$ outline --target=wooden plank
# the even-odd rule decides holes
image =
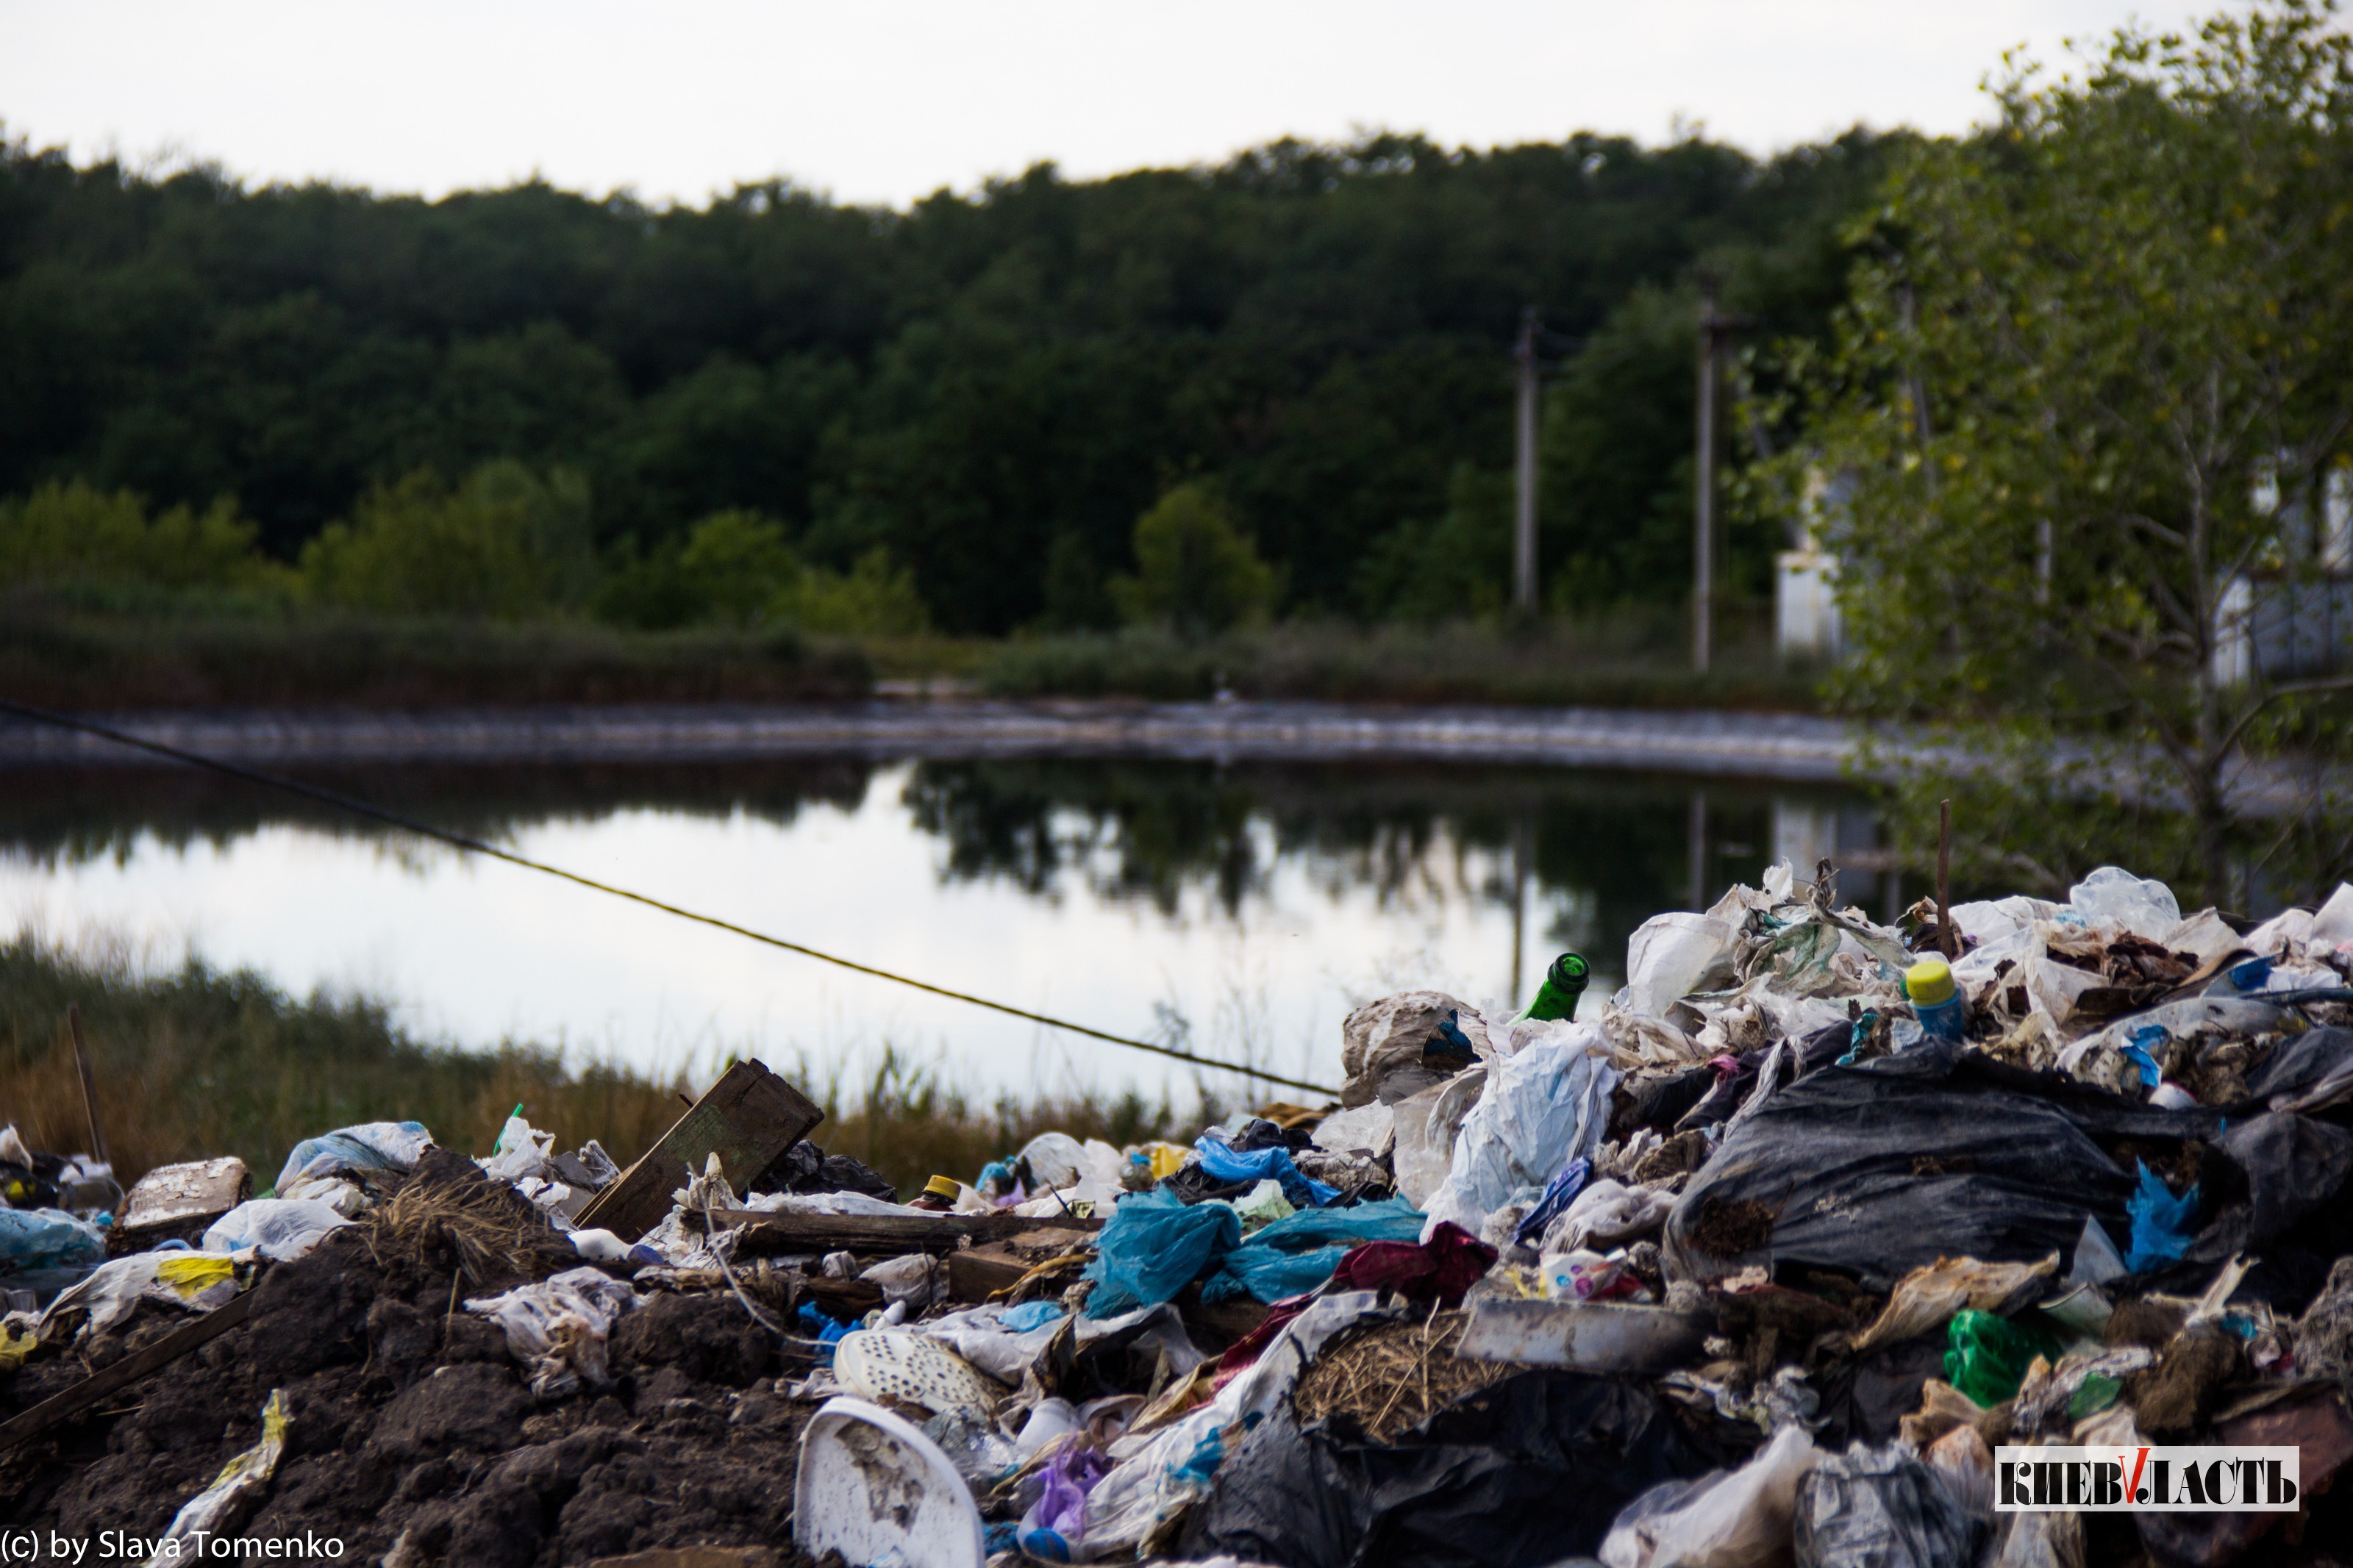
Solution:
[[[1074,1247],[1101,1228],[1101,1222],[1065,1220],[1048,1222],[1005,1213],[988,1215],[846,1215],[739,1210],[719,1212],[714,1217],[722,1225],[741,1225],[746,1231],[742,1244],[761,1251],[933,1253],[954,1251],[967,1237],[976,1246],[1042,1231],[1055,1231],[1070,1237]]]
[[[253,1310],[258,1286],[200,1319],[174,1330],[147,1346],[131,1353],[71,1387],[0,1424],[0,1449],[7,1448],[78,1414],[110,1394],[245,1321]]]
[[[718,1152],[731,1186],[747,1188],[781,1155],[823,1121],[822,1110],[756,1059],[737,1062],[677,1121],[651,1148],[574,1217],[577,1228],[607,1228],[627,1242],[638,1239],[670,1213],[672,1193],[686,1184],[691,1173],[702,1173],[710,1153]]]

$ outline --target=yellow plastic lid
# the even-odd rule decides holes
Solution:
[[[1905,987],[1907,997],[1915,1004],[1933,1005],[1952,1000],[1957,992],[1948,964],[1942,958],[1929,957],[1914,963],[1905,974]]]
[[[928,1180],[924,1189],[927,1194],[951,1200],[957,1198],[961,1190],[960,1184],[955,1178],[943,1174],[934,1174]]]

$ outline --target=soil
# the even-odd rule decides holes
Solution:
[[[427,1240],[403,1247],[383,1227],[364,1225],[333,1233],[308,1256],[266,1272],[249,1321],[101,1403],[100,1411],[0,1454],[0,1519],[40,1531],[86,1538],[111,1530],[152,1538],[259,1433],[260,1410],[271,1389],[284,1389],[291,1414],[285,1456],[264,1502],[238,1533],[248,1538],[333,1537],[343,1544],[337,1562],[502,1568],[578,1563],[666,1545],[765,1546],[800,1564],[788,1543],[798,1436],[809,1412],[777,1393],[778,1348],[729,1294],[659,1294],[617,1323],[610,1342],[611,1387],[544,1402],[533,1397],[497,1327],[450,1305],[453,1295],[476,1296],[580,1264],[563,1243],[511,1246],[478,1285]],[[13,1414],[79,1380],[85,1365],[72,1355],[32,1362],[0,1389],[0,1415]],[[143,1304],[132,1322],[87,1351],[93,1364],[123,1353],[186,1320],[173,1309]],[[410,1179],[487,1184],[468,1162],[452,1161]]]

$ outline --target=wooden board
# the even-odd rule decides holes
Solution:
[[[244,1321],[252,1312],[256,1291],[248,1289],[220,1308],[170,1332],[69,1388],[0,1424],[0,1450],[8,1447],[79,1414],[101,1399]]]
[[[691,1173],[702,1173],[709,1154],[718,1152],[730,1184],[741,1191],[758,1179],[776,1159],[822,1121],[823,1111],[796,1089],[755,1059],[737,1062],[675,1122],[657,1143],[574,1217],[577,1228],[607,1228],[625,1241],[636,1241],[670,1212],[672,1193],[685,1185]]]
[[[1073,1220],[1047,1223],[1006,1213],[987,1215],[841,1215],[784,1212],[723,1211],[713,1216],[720,1225],[740,1225],[744,1231],[739,1245],[749,1253],[850,1251],[897,1256],[917,1252],[944,1253],[955,1250],[968,1239],[976,1246],[1043,1229],[1052,1229],[1075,1238],[1074,1247],[1099,1229],[1101,1225]]]

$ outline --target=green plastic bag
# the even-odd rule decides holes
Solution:
[[[2039,1355],[2055,1363],[2065,1346],[2058,1335],[1981,1310],[1966,1310],[1956,1314],[1948,1325],[1948,1348],[1943,1360],[1947,1383],[1979,1406],[1989,1408],[2012,1399],[2034,1358]]]

